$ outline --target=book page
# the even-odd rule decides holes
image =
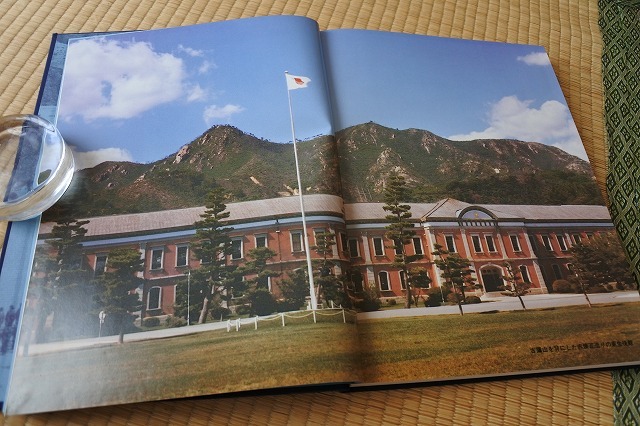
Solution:
[[[354,30],[334,30],[322,34],[327,73],[329,77],[347,223],[347,248],[352,261],[349,273],[357,307],[364,380],[370,384],[458,379],[632,364],[640,360],[639,338],[640,304],[638,292],[548,56],[542,47]]]
[[[66,59],[63,67],[51,68],[48,78],[61,80],[57,88],[46,93],[39,111],[50,115],[73,150],[78,170],[70,190],[42,219],[6,409],[9,414],[36,412],[273,388],[357,382],[355,313],[345,308],[345,292],[337,277],[347,261],[339,256],[335,236],[345,228],[329,102],[316,23],[301,17],[272,17],[224,22],[171,29],[68,38],[53,54]]]

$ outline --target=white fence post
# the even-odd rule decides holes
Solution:
[[[281,313],[282,325],[283,328],[285,325],[285,318],[284,313]]]
[[[343,323],[347,323],[346,322],[345,310],[343,309],[342,309]]]
[[[313,318],[314,324],[318,323],[316,321],[316,310],[313,310]]]
[[[240,321],[238,318],[236,321],[236,331],[239,331],[240,327]]]
[[[257,315],[254,319],[255,323],[255,330],[259,329],[258,328],[258,317]]]
[[[229,320],[227,320],[227,332],[230,332],[231,326],[231,321]]]

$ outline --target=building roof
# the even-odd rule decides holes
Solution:
[[[475,207],[487,211],[498,220],[537,221],[611,221],[608,209],[604,206],[594,205],[517,205],[495,204],[472,204],[457,200],[447,198],[434,203],[406,203],[410,206],[413,219],[422,221],[457,220],[462,212]],[[348,222],[355,222],[378,221],[383,220],[388,213],[383,210],[383,203],[357,203],[353,204],[345,204],[345,215]]]
[[[190,208],[141,213],[106,216],[86,218],[89,222],[85,227],[88,231],[86,236],[114,235],[163,231],[179,229],[192,228],[195,222],[199,220],[206,209],[205,207],[194,207]],[[231,203],[227,204],[227,211],[231,214],[226,222],[230,224],[266,220],[279,218],[300,216],[299,196],[292,196],[269,199]],[[322,194],[312,194],[304,196],[305,211],[307,215],[320,214],[343,217],[343,206],[341,197]],[[39,234],[48,234],[55,223],[42,223]]]
[[[557,206],[535,205],[517,205],[483,204],[475,205],[453,199],[444,199],[434,203],[409,203],[414,221],[457,221],[462,211],[476,207],[487,211],[498,220],[533,221],[610,221],[609,212],[605,206],[582,205],[561,205]],[[87,237],[152,233],[193,228],[194,223],[200,219],[205,207],[190,208],[143,213],[128,214],[87,218]],[[384,203],[359,203],[343,204],[342,199],[337,196],[320,194],[304,195],[305,211],[307,215],[327,215],[347,218],[350,223],[384,222],[387,213],[383,208]],[[289,217],[300,217],[299,197],[293,196],[227,204],[227,211],[231,214],[227,222],[231,224],[257,222]],[[42,223],[39,234],[43,235],[50,233],[54,223]]]

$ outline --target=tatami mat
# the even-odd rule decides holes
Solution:
[[[151,0],[137,1],[115,0],[0,0],[0,115],[33,112],[52,33],[126,30],[159,28],[243,17],[282,14],[306,15],[317,20],[322,28],[364,28],[497,41],[538,44],[546,47],[602,188],[606,172],[601,69],[601,41],[596,0],[476,0],[318,1],[292,0],[246,1]],[[115,424],[120,425],[187,424],[393,424],[608,424],[612,423],[612,382],[609,371],[477,383],[352,393],[326,392],[151,403],[3,419],[0,424]]]

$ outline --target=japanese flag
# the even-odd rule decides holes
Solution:
[[[307,77],[301,76],[297,76],[289,74],[286,74],[287,86],[288,90],[293,90],[302,88],[306,88],[311,79]]]

